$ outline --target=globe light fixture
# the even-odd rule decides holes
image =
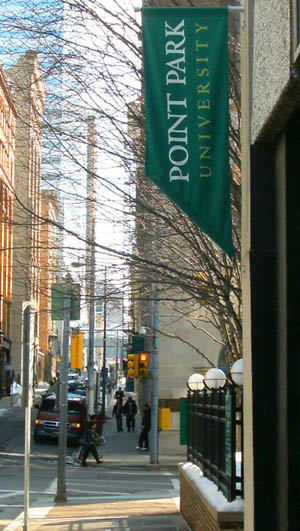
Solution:
[[[187,382],[187,386],[190,391],[202,391],[204,388],[205,387],[204,382],[204,377],[203,375],[198,373],[194,373],[194,374],[190,376]]]
[[[242,358],[238,360],[233,364],[230,372],[232,381],[237,385],[239,386],[243,386],[243,360]]]
[[[207,371],[204,378],[204,383],[209,390],[222,388],[226,385],[227,379],[225,373],[220,369],[216,368],[212,368]]]

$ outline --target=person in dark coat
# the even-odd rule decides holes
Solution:
[[[90,452],[94,457],[98,464],[102,462],[98,455],[96,447],[94,443],[95,432],[96,420],[95,415],[90,415],[89,419],[86,425],[84,436],[83,450],[81,457],[81,466],[88,466],[86,460]]]
[[[121,387],[119,387],[119,388],[115,393],[114,398],[116,399],[120,398],[121,400],[121,404],[123,404],[123,399],[125,396],[125,395]]]
[[[126,422],[128,433],[132,428],[132,431],[134,431],[135,425],[135,416],[137,412],[137,407],[136,403],[130,395],[124,405],[124,414],[126,417]]]
[[[151,409],[149,405],[145,403],[144,407],[143,416],[141,426],[142,424],[142,430],[140,434],[138,445],[136,448],[137,449],[146,451],[149,450],[149,445],[148,434],[151,428]]]
[[[118,432],[123,431],[122,424],[122,417],[123,413],[122,398],[120,397],[118,397],[115,404],[113,408],[112,415],[116,417],[116,422]]]

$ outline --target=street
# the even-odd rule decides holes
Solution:
[[[135,448],[137,434],[124,432],[119,435],[115,429],[115,422],[112,418],[106,424],[106,442],[101,449],[103,456],[103,463],[98,466],[90,455],[87,468],[77,467],[72,463],[71,457],[74,447],[68,447],[68,455],[66,471],[67,503],[63,508],[66,525],[73,520],[72,507],[75,504],[83,508],[85,512],[88,504],[90,514],[97,526],[90,529],[101,529],[102,523],[108,529],[123,528],[116,525],[126,515],[134,519],[148,516],[152,522],[148,527],[143,524],[144,529],[162,529],[173,517],[176,521],[179,517],[176,499],[179,495],[179,483],[176,467],[161,467],[157,469],[149,466],[149,455],[144,452],[137,452]],[[23,511],[23,471],[24,425],[22,408],[15,408],[6,415],[0,417],[0,471],[1,477],[0,500],[0,531],[7,529],[16,529],[14,521]],[[31,451],[30,480],[30,507],[35,508],[30,523],[30,529],[41,529],[44,512],[50,512],[54,529],[56,520],[61,522],[61,518],[56,511],[62,510],[54,506],[57,484],[57,460],[58,444],[51,442],[35,443],[32,438]],[[167,518],[165,525],[162,519]],[[32,423],[35,417],[34,409]],[[112,518],[115,522],[113,526]]]

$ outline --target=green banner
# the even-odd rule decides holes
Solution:
[[[144,80],[145,99],[146,137],[145,174],[196,223],[201,229],[231,257],[234,253],[231,219],[229,158],[229,88],[228,27],[228,8],[142,8],[143,28]]]
[[[56,283],[51,285],[51,320],[64,320],[64,316],[65,310],[64,305],[65,295],[69,294],[70,300],[70,320],[80,320],[80,284],[74,284],[70,285],[68,284],[60,284]]]

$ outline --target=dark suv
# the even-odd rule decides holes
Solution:
[[[56,405],[56,394],[50,394],[42,399],[40,406],[37,406],[38,408],[37,416],[35,421],[34,436],[34,440],[38,442],[45,438],[57,439],[59,435],[59,420],[60,412]],[[82,438],[87,416],[86,398],[78,395],[69,395],[68,398],[67,434],[68,441],[78,443],[80,438]]]

